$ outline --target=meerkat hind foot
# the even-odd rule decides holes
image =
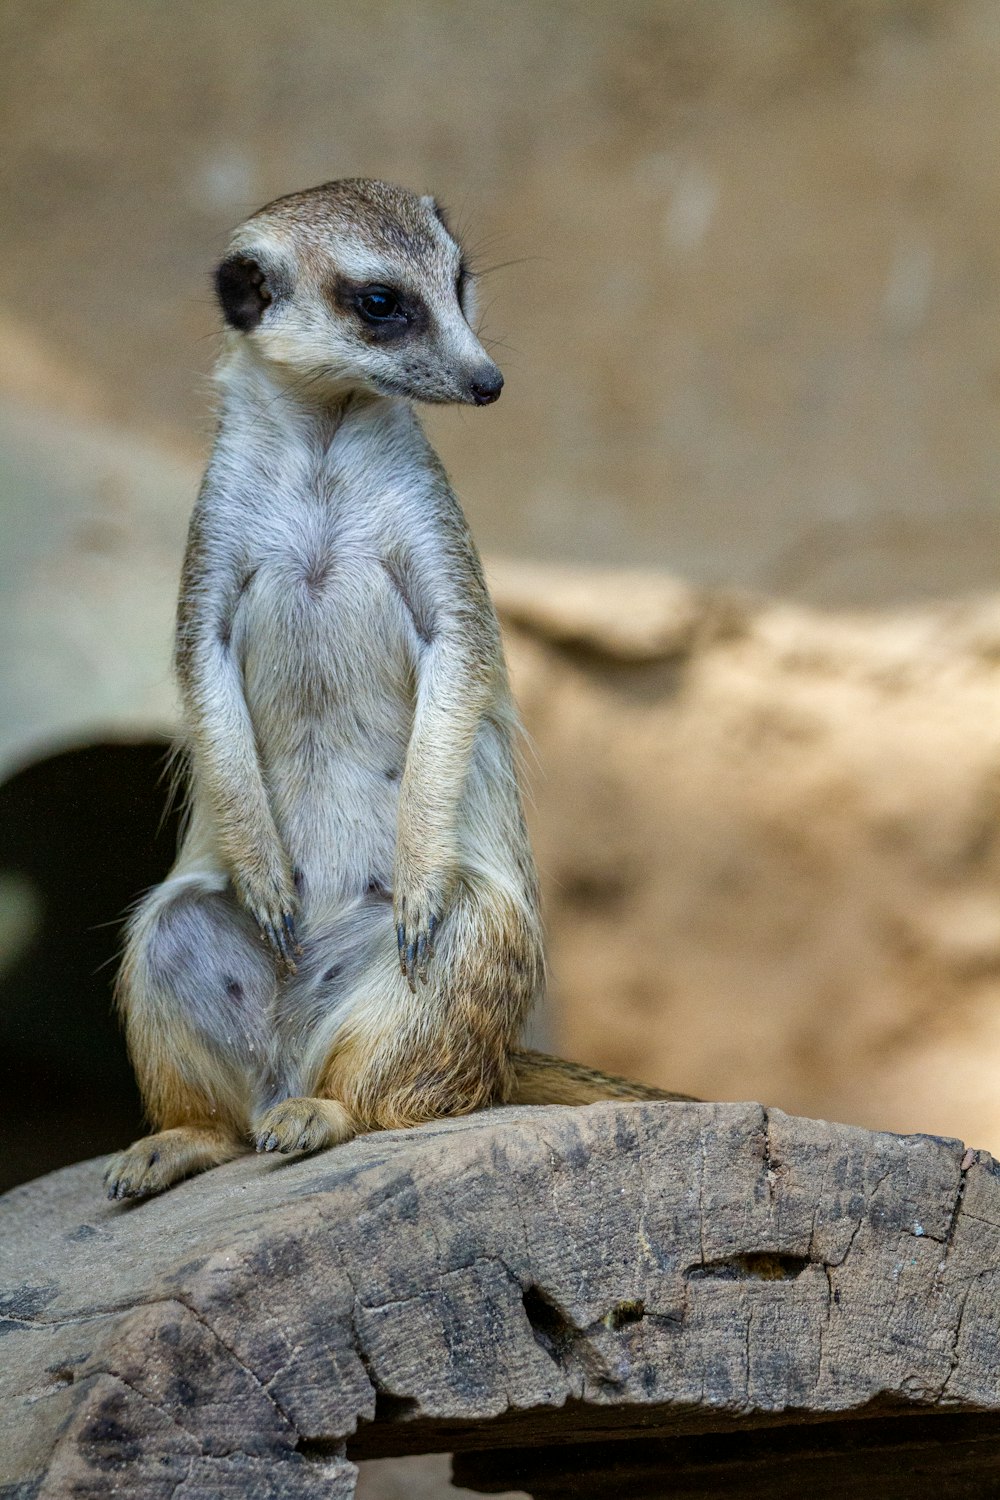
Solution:
[[[162,1131],[138,1140],[112,1158],[103,1174],[109,1200],[145,1197],[160,1192],[185,1177],[223,1163],[247,1149],[235,1137],[224,1131],[210,1127],[182,1126]]]
[[[292,1097],[269,1109],[255,1124],[253,1135],[256,1151],[271,1153],[312,1152],[344,1142],[357,1134],[358,1125],[346,1107],[337,1100],[308,1097]]]

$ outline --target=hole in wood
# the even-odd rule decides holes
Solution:
[[[697,1264],[689,1268],[686,1273],[687,1279],[748,1280],[762,1280],[767,1281],[796,1279],[811,1263],[808,1257],[778,1254],[771,1252],[749,1252],[717,1260]]]
[[[532,1285],[524,1290],[522,1298],[524,1309],[536,1341],[557,1365],[562,1366],[566,1354],[575,1337],[576,1331],[567,1321],[561,1311],[538,1286]]]
[[[640,1299],[624,1301],[615,1306],[606,1316],[604,1320],[608,1327],[616,1331],[628,1325],[641,1321],[645,1312],[644,1302]]]
[[[374,1421],[393,1421],[403,1419],[412,1414],[419,1408],[419,1402],[416,1398],[396,1395],[384,1391],[380,1389],[376,1389]]]

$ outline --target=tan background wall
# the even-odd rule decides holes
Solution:
[[[506,1],[198,0],[7,0],[0,13],[0,125],[3,133],[0,308],[49,341],[96,386],[112,414],[196,448],[207,434],[203,377],[211,362],[214,316],[206,278],[231,226],[265,198],[336,175],[377,173],[441,194],[485,264],[518,262],[486,279],[486,329],[497,337],[509,387],[495,414],[447,414],[433,422],[484,547],[556,558],[654,562],[701,581],[744,584],[825,603],[875,602],[993,585],[998,551],[1000,196],[1000,12],[992,0],[654,0]]]

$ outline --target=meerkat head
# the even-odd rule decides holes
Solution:
[[[276,372],[320,393],[340,394],[355,389],[425,401],[487,405],[499,397],[504,379],[469,325],[473,314],[471,279],[461,250],[433,197],[419,197],[383,182],[355,179],[334,182],[277,200],[260,210],[238,229],[216,273],[216,292],[233,338],[246,341]]]

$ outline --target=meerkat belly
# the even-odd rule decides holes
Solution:
[[[293,864],[302,910],[308,918],[363,894],[391,891],[399,784],[412,724],[415,665],[419,642],[403,602],[378,557],[364,551],[319,544],[261,562],[245,588],[237,612],[232,642],[242,666],[247,703],[276,821]]]

